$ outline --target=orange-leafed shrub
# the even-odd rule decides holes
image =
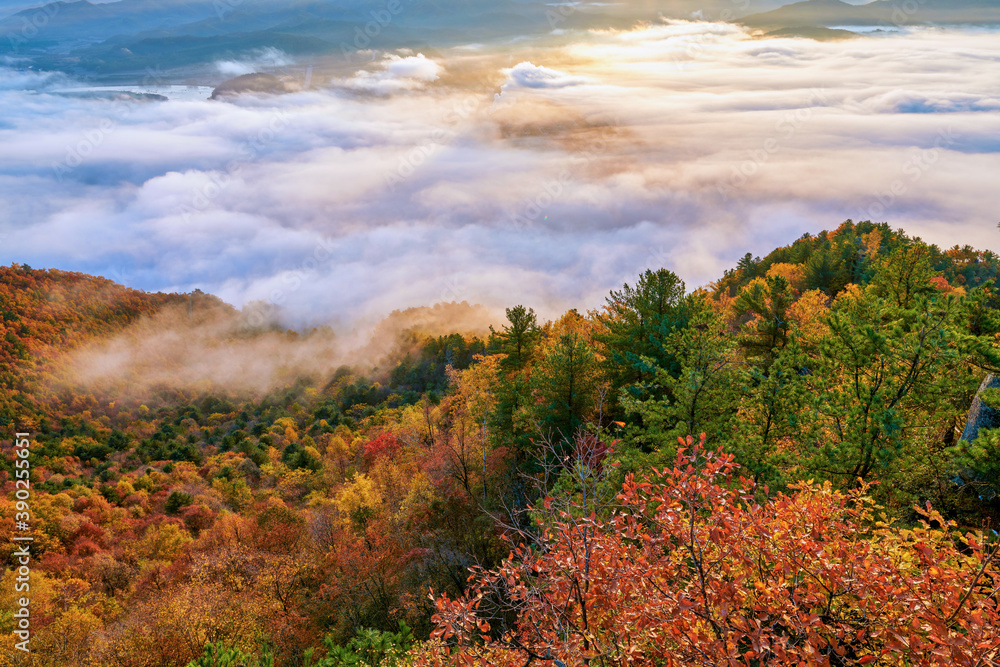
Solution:
[[[707,451],[689,436],[671,469],[655,470],[645,481],[628,476],[619,497],[623,508],[608,520],[562,512],[541,524],[540,545],[518,545],[498,569],[474,572],[468,592],[460,599],[438,596],[435,638],[417,657],[420,664],[547,665],[668,665],[993,665],[1000,659],[1000,616],[997,599],[1000,574],[997,546],[987,544],[981,534],[961,532],[930,508],[920,509],[925,521],[909,530],[881,522],[863,484],[850,494],[806,482],[760,502],[751,481],[734,477],[738,468],[729,454]]]

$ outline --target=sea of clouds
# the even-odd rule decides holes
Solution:
[[[496,307],[525,303],[549,317],[568,307],[597,308],[607,293],[647,268],[669,267],[694,287],[717,278],[748,250],[757,255],[848,219],[884,221],[940,245],[966,244],[1000,251],[996,182],[1000,167],[1000,43],[994,32],[925,29],[837,42],[753,38],[737,26],[704,22],[659,22],[628,31],[596,31],[578,35],[559,46],[510,46],[501,53],[478,47],[433,52],[371,53],[350,76],[319,76],[276,53],[264,54],[293,78],[301,76],[301,92],[215,101],[181,96],[163,102],[66,94],[80,85],[62,75],[27,71],[7,61],[0,78],[0,262],[84,271],[147,290],[209,291],[238,306],[258,299],[281,306],[293,324],[346,323],[408,306],[466,300]],[[243,60],[219,65],[243,74]]]

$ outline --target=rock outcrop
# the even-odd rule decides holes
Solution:
[[[969,442],[974,441],[982,429],[1000,428],[1000,411],[986,405],[981,399],[981,395],[985,389],[1000,389],[1000,378],[990,373],[982,383],[972,404],[968,417],[966,426],[962,434],[962,440]]]

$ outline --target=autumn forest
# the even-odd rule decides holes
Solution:
[[[652,267],[597,302],[545,322],[530,304],[509,304],[504,319],[484,328],[468,303],[439,304],[425,320],[405,313],[353,359],[338,354],[340,335],[327,328],[291,330],[264,308],[238,310],[210,294],[145,293],[93,276],[16,264],[0,268],[0,521],[15,526],[19,481],[30,477],[31,653],[17,650],[17,542],[4,541],[0,665],[134,667],[538,666],[1000,665],[1000,422],[969,429],[973,417],[1000,410],[1000,389],[979,387],[1000,368],[1000,256],[964,245],[942,250],[884,224],[846,221],[833,231],[808,234],[762,258],[747,255],[713,283],[693,290],[668,268]],[[16,432],[29,434],[30,454],[15,453]]]

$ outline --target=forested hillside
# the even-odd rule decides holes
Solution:
[[[759,259],[748,255],[715,284],[691,291],[667,268],[646,271],[588,310],[541,322],[529,304],[508,307],[505,321],[478,338],[464,324],[444,336],[412,317],[390,353],[352,363],[329,351],[330,331],[293,332],[255,325],[212,295],[144,294],[95,277],[16,266],[0,269],[0,466],[2,522],[15,521],[14,431],[32,436],[32,654],[13,651],[13,568],[3,576],[0,665],[99,665],[103,666],[444,664],[563,665],[990,665],[1000,659],[997,532],[1000,507],[1000,430],[984,429],[972,444],[960,438],[983,377],[1000,369],[1000,257],[965,246],[942,251],[882,224],[847,222],[834,231],[808,235]],[[281,362],[265,384],[229,381],[216,370],[193,377],[174,368],[196,353],[169,354],[169,335],[197,328],[200,365],[225,352],[236,365],[267,351]],[[107,361],[123,345],[145,359],[122,379],[81,373],[82,359]],[[468,306],[451,305],[452,318],[475,319]]]

